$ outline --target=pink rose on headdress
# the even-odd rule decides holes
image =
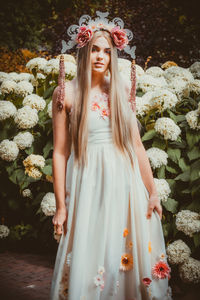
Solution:
[[[121,30],[119,26],[115,26],[115,27],[111,29],[111,35],[115,44],[117,48],[121,50],[125,48],[128,43],[128,40],[127,35],[125,30],[122,29]]]
[[[81,48],[85,46],[88,42],[89,41],[91,40],[93,34],[91,29],[90,29],[86,26],[81,26],[79,29],[79,31],[77,35],[77,40],[76,38],[77,44],[78,42],[77,48]]]

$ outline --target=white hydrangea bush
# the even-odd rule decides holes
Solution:
[[[27,105],[23,107],[19,109],[18,109],[15,115],[14,120],[18,127],[18,128],[23,129],[27,129],[32,128],[37,124],[39,119],[38,116],[37,111],[35,108],[33,109],[29,106]]]
[[[27,95],[23,100],[23,104],[25,107],[25,105],[29,106],[33,109],[37,109],[35,110],[40,111],[44,110],[44,109],[46,105],[46,101],[41,97],[35,94],[29,94],[31,95]]]
[[[5,238],[9,235],[10,231],[10,229],[5,225],[0,225],[0,239],[4,239]]]
[[[17,157],[19,153],[19,149],[17,145],[14,141],[11,141],[7,139],[4,139],[4,140],[0,142],[0,158],[3,160],[10,162],[16,160]]]
[[[178,268],[180,277],[181,278],[183,282],[196,284],[200,283],[200,261],[191,257],[190,257],[182,264],[180,264]]]
[[[182,240],[180,239],[173,242],[168,245],[166,251],[168,258],[169,263],[178,265],[179,264],[183,263],[183,262],[187,261],[191,254],[191,251],[187,244]]]
[[[169,186],[168,182],[164,179],[162,179],[154,178],[154,181],[155,185],[159,200],[162,202],[166,202],[169,197],[169,196],[171,192],[170,186]]]
[[[31,147],[34,140],[34,136],[29,132],[19,132],[14,138],[13,140],[17,145],[19,149],[23,150],[23,149]]]
[[[41,202],[41,208],[43,213],[47,216],[53,216],[55,214],[56,210],[56,202],[54,193],[50,192],[48,192],[43,198]]]
[[[167,165],[168,154],[164,151],[156,147],[151,147],[153,148],[149,148],[146,152],[148,157],[150,161],[150,163],[153,169],[159,168],[163,165]]]
[[[178,230],[184,232],[186,236],[187,235],[191,237],[192,237],[194,233],[199,232],[200,232],[200,214],[196,212],[193,212],[189,210],[180,210],[176,216],[176,226]]]
[[[14,116],[17,111],[16,107],[15,106],[12,102],[5,100],[0,100],[0,121],[2,121],[9,118]]]
[[[176,141],[181,132],[181,130],[179,126],[175,124],[175,122],[171,119],[167,117],[160,117],[162,118],[158,118],[155,123],[155,127],[154,127],[157,132],[162,135],[165,140],[169,140]]]

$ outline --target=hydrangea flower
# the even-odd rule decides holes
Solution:
[[[188,260],[189,256],[191,255],[191,251],[187,244],[180,239],[179,239],[168,245],[166,250],[168,257],[169,262],[172,264],[179,264],[184,262]]]
[[[164,151],[158,148],[154,147],[150,148],[146,151],[146,152],[151,164],[151,165],[153,169],[159,168],[163,165],[167,165],[167,162],[168,154]]]
[[[2,121],[10,117],[13,117],[17,111],[16,107],[15,106],[12,102],[5,100],[0,100],[0,121]]]
[[[170,187],[168,183],[165,179],[162,179],[154,178],[154,182],[156,187],[156,189],[158,196],[159,200],[163,202],[167,201],[168,198],[170,193],[171,193],[171,191]]]
[[[38,117],[37,110],[30,107],[26,105],[27,106],[21,107],[23,108],[18,109],[17,114],[16,112],[14,120],[16,124],[17,124],[19,128],[24,129],[31,128],[35,126],[38,122],[39,118]]]
[[[50,192],[48,192],[43,198],[41,202],[41,205],[40,205],[43,212],[46,216],[53,216],[55,214],[56,210],[56,204],[55,197],[54,193]]]
[[[180,135],[181,131],[179,127],[180,126],[177,126],[173,120],[167,117],[161,117],[163,118],[158,118],[155,123],[155,127],[154,127],[156,131],[162,135],[163,135],[164,139],[166,140],[171,139],[169,140],[175,141],[177,140],[179,135]]]
[[[20,132],[14,137],[13,141],[17,144],[18,148],[22,150],[26,148],[31,147],[34,140],[34,139],[33,135],[29,132]]]
[[[1,159],[5,160],[6,161],[14,161],[17,157],[19,153],[19,149],[17,145],[14,141],[9,141],[8,139],[4,139],[0,144],[0,155]]]

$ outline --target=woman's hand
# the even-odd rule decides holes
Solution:
[[[52,221],[54,225],[54,230],[56,234],[61,235],[62,233],[62,225],[64,229],[64,233],[66,236],[67,228],[67,224],[68,212],[66,208],[64,208],[56,210],[56,212],[52,220]]]
[[[157,211],[160,217],[161,220],[162,218],[162,207],[160,203],[160,201],[157,195],[156,194],[152,194],[152,196],[151,194],[149,198],[148,205],[147,213],[146,215],[147,219],[151,218],[152,213],[154,209]]]

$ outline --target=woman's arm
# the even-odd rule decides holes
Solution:
[[[57,95],[58,91],[58,86],[54,91],[52,101],[52,111],[53,133],[53,146],[54,144],[53,153],[53,182],[54,192],[56,200],[56,213],[53,219],[53,223],[56,227],[57,234],[62,234],[62,224],[66,221],[67,215],[67,211],[65,203],[66,193],[66,171],[67,161],[70,154],[70,149],[71,143],[69,129],[69,121],[67,111],[67,100],[65,96],[64,107],[62,111],[58,111],[56,104]]]
[[[162,216],[162,207],[160,203],[155,185],[152,171],[149,160],[142,142],[141,139],[139,132],[137,122],[135,114],[133,120],[134,126],[133,125],[134,135],[134,142],[133,140],[134,148],[135,152],[138,160],[140,171],[144,184],[146,187],[149,193],[149,197],[148,208],[146,216],[147,218],[151,218],[152,213],[154,209],[156,209],[160,217],[161,220]]]

